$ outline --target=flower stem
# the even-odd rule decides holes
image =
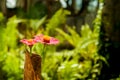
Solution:
[[[42,51],[42,56],[43,60],[42,58],[43,62],[43,64],[46,56],[46,51],[45,53],[46,49],[46,45],[44,43]]]
[[[29,46],[30,50],[29,51],[31,56],[32,52],[32,46]]]

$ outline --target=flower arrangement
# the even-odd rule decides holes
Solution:
[[[55,45],[59,43],[59,40],[53,37],[52,37],[45,35],[41,34],[36,36],[32,39],[23,39],[19,41],[22,42],[22,43],[27,45],[27,47],[28,45],[30,49],[30,53],[32,53],[31,49],[33,45],[37,43],[41,43],[45,45]]]
[[[34,53],[33,55],[32,50],[32,46],[33,48],[34,44],[39,43],[43,44],[45,48],[46,45],[55,45],[59,43],[59,40],[53,37],[41,34],[34,36],[34,38],[32,39],[23,39],[19,41],[21,42],[29,47],[29,50],[26,50],[25,58],[24,71],[24,80],[41,80],[41,61],[43,60],[44,62],[45,53],[44,52],[44,47],[42,52],[41,52],[43,56],[42,55],[42,59],[41,60],[41,56],[37,54]]]

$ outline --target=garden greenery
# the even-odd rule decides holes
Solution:
[[[26,38],[30,38],[34,35],[39,33],[43,33],[47,35],[54,35],[54,37],[56,37],[60,40],[60,44],[53,46],[51,45],[46,47],[46,54],[44,63],[42,65],[42,76],[44,80],[78,80],[76,79],[85,80],[96,80],[98,75],[100,75],[100,71],[102,67],[101,60],[107,63],[104,57],[100,56],[97,52],[99,48],[98,43],[99,43],[98,39],[99,35],[99,31],[101,23],[101,10],[99,10],[97,15],[96,18],[93,23],[94,27],[92,31],[90,27],[87,23],[81,27],[80,34],[77,33],[75,29],[70,26],[69,27],[66,23],[66,16],[70,14],[70,12],[66,10],[62,9],[60,9],[54,14],[52,18],[48,20],[46,16],[40,19],[20,19],[15,16],[14,16],[10,18],[6,21],[4,16],[0,12],[0,35],[1,39],[0,40],[0,56],[1,56],[0,60],[1,66],[0,64],[0,75],[2,75],[1,73],[3,73],[6,80],[20,80],[23,78],[24,60],[24,54],[25,56],[24,50],[25,46],[20,43],[20,39]],[[38,54],[42,54],[40,53],[43,47],[44,46],[40,44],[36,44],[33,48],[33,51]],[[60,45],[62,44],[66,44],[67,41],[68,44],[74,48],[70,50],[68,49],[64,49],[58,50]],[[64,31],[60,26],[65,25],[67,32]],[[45,24],[45,26],[42,25]]]

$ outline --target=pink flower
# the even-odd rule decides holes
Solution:
[[[37,42],[33,39],[23,39],[19,41],[29,46],[32,46]]]
[[[36,43],[37,42],[41,42],[39,43],[51,45],[52,44],[58,44],[59,42],[59,40],[53,37],[48,36],[41,34],[37,36],[35,36]]]

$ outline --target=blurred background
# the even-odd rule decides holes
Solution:
[[[24,38],[29,39],[38,34],[43,34],[55,37],[61,42],[57,45],[48,45],[46,48],[45,60],[42,64],[42,76],[43,80],[120,80],[119,76],[120,72],[120,66],[119,62],[120,60],[119,56],[120,50],[120,15],[119,17],[120,11],[119,12],[120,5],[120,1],[114,0],[57,0],[0,0],[0,80],[22,80],[23,78],[24,63],[25,59],[24,60],[25,54],[25,46],[19,41]],[[42,55],[41,53],[43,46],[42,44],[35,44],[33,47],[33,52]]]

